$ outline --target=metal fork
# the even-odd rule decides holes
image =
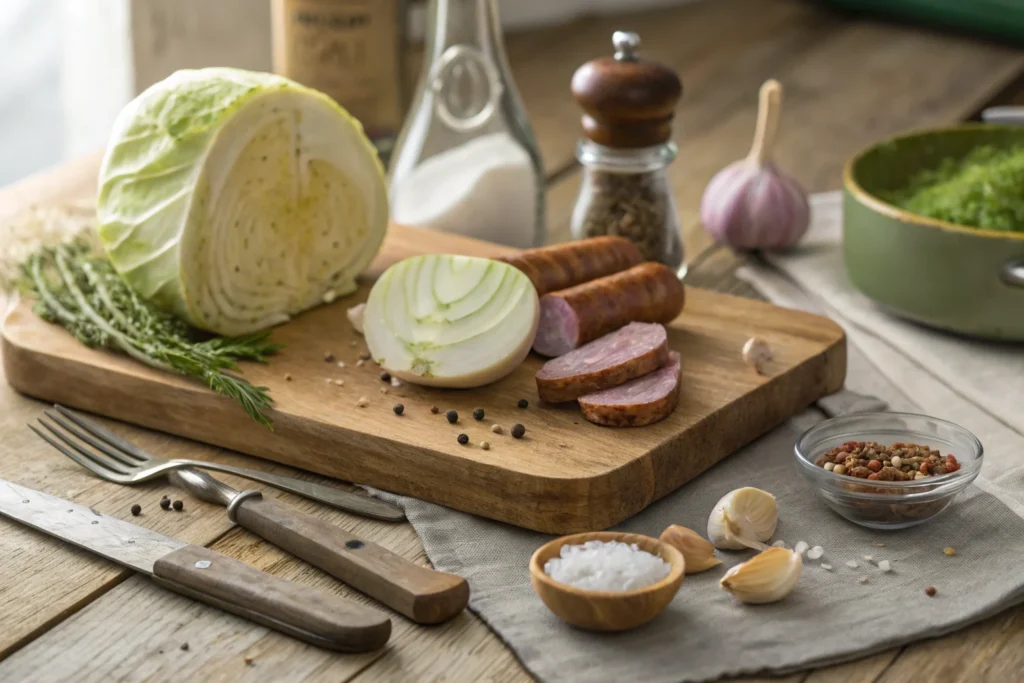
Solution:
[[[155,457],[98,424],[63,406],[54,405],[56,412],[44,410],[45,419],[41,416],[38,421],[45,431],[39,429],[33,424],[26,425],[52,446],[70,459],[104,479],[121,484],[139,484],[180,469],[197,468],[228,473],[265,484],[363,516],[389,521],[401,521],[406,518],[402,509],[386,502],[345,491],[289,477],[211,462],[183,459],[166,460]]]

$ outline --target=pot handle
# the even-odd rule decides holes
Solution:
[[[1001,271],[1001,278],[1004,283],[1010,286],[1024,288],[1024,260],[1017,260],[1006,263]]]
[[[1020,106],[999,106],[995,107],[990,107],[982,111],[981,116],[983,122],[991,124],[1014,125],[1024,125],[1024,107]]]

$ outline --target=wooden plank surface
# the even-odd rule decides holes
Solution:
[[[57,327],[38,319],[26,301],[8,315],[3,331],[3,365],[8,382],[28,395],[346,480],[428,500],[490,518],[549,533],[572,533],[609,527],[642,510],[816,400],[840,388],[845,378],[845,345],[841,329],[831,320],[750,300],[688,287],[685,311],[668,327],[670,348],[682,353],[682,394],[678,408],[666,419],[641,429],[618,429],[595,426],[582,418],[575,404],[545,405],[538,398],[533,377],[544,361],[533,354],[506,378],[485,387],[455,391],[404,384],[397,389],[381,382],[376,364],[356,364],[366,345],[349,323],[343,311],[366,298],[370,285],[365,282],[356,295],[307,313],[273,331],[272,340],[284,344],[284,350],[268,364],[246,364],[243,374],[258,386],[267,386],[275,401],[272,432],[259,426],[230,400],[183,378],[151,369],[123,356],[88,348]],[[394,226],[371,272],[377,274],[407,253],[424,249],[472,255],[495,253],[494,245],[439,233],[424,242],[416,230]],[[760,375],[743,362],[740,351],[750,336],[760,336],[773,348],[774,360]],[[432,405],[458,410],[460,421],[454,425],[429,411]],[[517,421],[527,425],[526,437],[514,440],[508,433]],[[325,348],[347,367],[324,362]],[[477,405],[487,412],[483,422],[470,417]],[[490,424],[504,425],[506,435],[491,434]],[[400,418],[390,408],[398,401],[406,407]],[[515,407],[521,397],[531,401],[528,411]],[[470,444],[456,443],[458,433],[468,433]],[[364,409],[355,407],[361,396],[370,402]],[[346,457],[336,457],[339,444],[345,444]],[[489,451],[478,447],[484,439],[493,444]]]
[[[191,675],[213,680],[449,681],[470,680],[521,681],[530,679],[506,647],[471,614],[437,628],[418,628],[397,617],[392,641],[384,651],[368,656],[321,658],[298,644],[171,595],[137,577],[125,581],[125,573],[43,537],[4,531],[0,536],[0,660],[0,680],[184,680]],[[789,51],[793,66],[816,57],[820,79],[810,94],[847,122],[842,135],[851,135],[849,127],[867,123],[858,99],[872,82],[859,81],[856,90],[828,73],[844,73],[866,55],[848,51],[862,41],[842,37],[865,22],[848,23],[805,2],[717,0],[706,4],[738,10],[717,25],[701,24],[700,30],[720,36],[727,53],[715,57],[716,41],[692,59],[738,66],[719,82],[709,77],[703,93],[718,92],[725,103],[715,105],[723,118],[746,117],[747,125],[716,126],[713,115],[698,137],[706,138],[704,174],[675,184],[695,197],[712,167],[726,163],[746,144],[753,121],[753,93],[763,74],[740,80],[763,60],[782,60]],[[850,663],[768,680],[789,683],[861,683],[915,680],[1000,683],[1015,679],[1024,666],[1024,607],[1018,607],[953,635],[881,653]],[[961,38],[869,23],[890,38],[876,49],[903,59],[891,67],[919,74],[937,63],[961,75],[944,90],[934,86],[941,73],[925,74],[926,89],[911,81],[898,93],[884,74],[876,74],[878,92],[865,95],[875,102],[908,97],[917,114],[937,123],[976,112],[1020,70],[1020,52]],[[561,171],[548,200],[554,206],[574,201],[572,150],[577,135],[574,106],[561,91],[566,76],[604,40],[590,19],[562,27],[519,49],[509,40],[511,60],[551,171]],[[68,487],[66,493],[94,496],[102,511],[124,515],[133,501],[151,505],[169,488],[156,485],[126,490],[97,482],[33,439],[21,425],[41,407],[36,402],[16,396],[15,410],[0,416],[0,475]],[[325,577],[239,529],[229,530],[222,511],[190,499],[182,518],[148,518],[145,522],[193,542],[206,542],[232,556],[314,585]],[[97,160],[93,158],[39,177],[0,194],[0,219],[34,202],[84,196],[92,190]],[[421,544],[408,525],[388,525],[329,511],[317,511],[346,529],[424,564]],[[747,295],[755,293],[733,275],[739,262],[727,250],[717,249],[703,255],[691,275],[692,284]],[[688,49],[676,36],[692,28],[672,25],[693,10],[680,8],[637,15],[648,26],[666,25],[659,38],[645,37],[646,50],[661,56]],[[266,464],[146,431],[118,428],[161,454],[182,453],[259,466]],[[833,129],[816,125],[806,139],[815,167],[826,168],[819,157],[829,157],[838,169],[847,142]],[[919,125],[907,115],[881,105],[870,122],[876,134]],[[681,116],[701,103],[689,81]],[[827,168],[812,189],[831,189],[839,185]],[[692,222],[687,225],[692,258],[702,242]],[[1001,94],[999,103],[1013,102],[1024,90],[1019,84]],[[938,61],[928,45],[945,46],[953,63]],[[674,168],[684,166],[692,152],[683,137],[683,151]],[[728,35],[745,31],[748,42],[729,42]],[[557,43],[559,66],[544,56]],[[784,117],[784,140],[797,133]],[[798,157],[791,170],[807,182]],[[189,651],[180,651],[181,634],[191,639]],[[837,40],[844,50],[821,47]],[[613,22],[616,28],[630,28],[625,20]],[[733,63],[736,51],[747,58]],[[831,26],[819,41],[815,35]]]

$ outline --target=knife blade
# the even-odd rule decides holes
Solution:
[[[462,612],[468,603],[470,591],[468,583],[462,577],[420,566],[383,547],[350,534],[338,526],[286,504],[265,498],[256,490],[238,491],[201,470],[185,468],[169,474],[171,481],[202,500],[226,506],[233,522],[317,567],[421,624],[436,624],[447,620]]]
[[[162,586],[318,646],[339,651],[360,652],[379,648],[387,642],[391,631],[391,621],[382,613],[330,593],[278,578],[207,548],[186,543],[52,495],[0,479],[0,515],[150,576]]]

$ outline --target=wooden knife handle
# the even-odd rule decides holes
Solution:
[[[225,610],[317,646],[345,652],[364,652],[382,647],[390,638],[391,622],[383,613],[333,594],[276,577],[210,549],[189,544],[164,556],[154,563],[154,579],[160,584],[179,593]]]
[[[252,497],[240,502],[234,512],[236,521],[243,527],[314,565],[420,624],[433,624],[445,621],[460,613],[467,605],[469,597],[469,584],[461,577],[420,566],[382,547],[354,536],[334,525],[289,506],[264,498]]]

